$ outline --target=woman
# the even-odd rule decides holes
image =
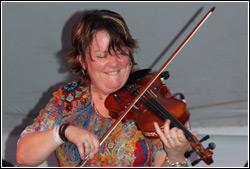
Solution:
[[[88,156],[85,166],[176,166],[188,166],[184,154],[190,146],[181,129],[174,128],[170,128],[170,122],[168,119],[164,125],[164,131],[161,131],[157,123],[154,124],[160,139],[156,139],[150,140],[144,137],[134,122],[130,120],[119,124],[118,126],[101,146],[99,140],[114,121],[110,116],[107,108],[105,107],[104,102],[107,96],[122,87],[126,82],[135,65],[133,54],[138,46],[137,41],[132,38],[125,22],[121,16],[114,12],[106,10],[91,10],[83,13],[74,26],[72,37],[72,42],[73,46],[71,50],[67,55],[70,65],[70,71],[78,75],[76,81],[61,87],[54,93],[52,98],[31,125],[26,128],[22,133],[18,142],[16,155],[17,161],[20,165],[37,166],[43,162],[55,151],[60,166],[76,166]]]

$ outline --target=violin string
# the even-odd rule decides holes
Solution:
[[[140,100],[142,100],[143,101],[145,106],[149,108],[149,110],[150,110],[159,117],[159,114],[156,112],[159,112],[161,117],[162,116],[165,117],[161,120],[169,119],[171,120],[171,124],[174,124],[174,127],[180,128],[184,133],[184,134],[188,141],[192,142],[191,146],[193,147],[194,151],[196,151],[201,157],[201,152],[205,151],[204,150],[203,146],[199,143],[197,141],[199,140],[196,140],[194,135],[187,130],[174,116],[166,110],[166,108],[161,105],[155,97],[154,95],[147,91],[141,96]],[[150,98],[146,97],[146,95],[150,97],[152,98]]]
[[[183,131],[185,136],[187,139],[187,140],[192,142],[196,145],[199,145],[193,135],[193,134],[188,131],[181,123],[166,110],[165,107],[162,106],[161,103],[160,104],[156,98],[155,100],[155,96],[153,96],[150,92],[146,91],[147,92],[143,94],[140,99],[141,100],[145,103],[145,106],[149,108],[154,113],[158,116],[159,114],[155,113],[158,112],[162,114],[159,116],[163,116],[163,119],[161,120],[169,119],[171,120],[171,124],[175,124],[173,125],[179,128]],[[148,98],[144,95],[148,95],[152,98]],[[200,148],[202,147],[198,146],[196,146]]]
[[[176,127],[182,130],[183,130],[184,133],[187,139],[190,140],[192,139],[192,134],[178,121],[175,117],[170,114],[172,113],[168,113],[170,112],[164,108],[166,107],[164,107],[154,98],[150,98],[149,100],[148,98],[147,104],[149,103],[150,105],[148,106],[152,107],[152,109],[157,111],[158,114],[158,112],[162,115],[159,115],[164,117],[164,121],[166,119],[170,119],[171,121],[171,125],[172,127]]]
[[[141,95],[143,96],[139,99],[141,100],[145,103],[149,104],[147,105],[149,106],[153,109],[159,112],[160,113],[161,113],[163,119],[162,120],[170,119],[171,121],[171,122],[175,123],[179,123],[166,109],[162,106],[161,105],[159,102],[157,107],[154,102],[153,104],[153,99],[148,99],[145,95],[145,94],[151,96],[153,98],[155,98],[155,96],[154,96],[150,93],[147,91],[146,92],[144,95]],[[168,117],[166,113],[168,113],[169,115]],[[156,112],[152,112],[155,113],[157,116]],[[135,91],[139,92],[138,90]],[[154,99],[155,101],[157,100],[155,99]],[[178,126],[178,124],[175,125]],[[167,112],[165,113],[163,112]]]
[[[171,121],[172,126],[178,127],[178,128],[182,129],[185,134],[186,138],[191,141],[195,142],[194,138],[193,140],[193,135],[179,122],[176,118],[171,115],[168,110],[164,107],[156,100],[154,95],[147,91],[145,92],[147,93],[143,93],[145,94],[141,96],[140,100],[142,100],[149,109],[158,116],[163,120],[170,119]],[[152,97],[148,99],[145,95],[148,95]],[[138,93],[140,91],[136,90],[134,90]]]

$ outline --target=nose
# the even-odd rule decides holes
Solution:
[[[112,67],[117,67],[119,63],[118,58],[117,56],[112,55],[108,55],[108,65]]]

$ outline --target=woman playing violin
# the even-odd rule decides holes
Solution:
[[[157,123],[154,124],[156,131],[161,139],[151,139],[145,138],[137,127],[134,121],[130,120],[119,124],[108,137],[108,138],[101,146],[99,140],[115,120],[109,116],[109,111],[104,104],[106,97],[124,86],[135,65],[133,54],[138,46],[137,41],[132,38],[124,20],[120,15],[114,12],[106,10],[93,10],[84,12],[75,24],[72,36],[72,48],[67,54],[71,73],[76,73],[76,80],[60,87],[53,95],[48,104],[42,109],[37,117],[31,125],[27,126],[21,135],[17,145],[16,159],[20,165],[31,166],[36,166],[44,162],[54,151],[60,166],[76,166],[88,156],[85,166],[89,166],[93,167],[104,166],[108,167],[117,166],[124,167],[133,166],[137,167],[142,166],[188,166],[184,154],[189,149],[190,145],[183,133],[183,131],[175,127],[170,128],[170,120],[166,120],[162,131]]]

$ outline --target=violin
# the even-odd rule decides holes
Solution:
[[[105,101],[105,106],[110,110],[110,116],[116,119],[116,120],[101,138],[100,141],[101,146],[104,142],[121,121],[129,120],[130,119],[134,120],[145,137],[152,138],[159,138],[154,128],[153,123],[155,120],[162,127],[166,118],[171,120],[170,127],[177,127],[183,130],[185,136],[194,150],[192,150],[184,154],[186,158],[190,156],[191,153],[195,151],[201,158],[191,164],[195,165],[202,160],[208,165],[213,163],[212,154],[214,153],[208,149],[215,149],[215,143],[210,143],[208,148],[204,148],[201,142],[207,140],[210,136],[206,136],[199,141],[194,135],[188,131],[184,125],[188,121],[190,114],[186,107],[186,105],[183,101],[173,97],[168,97],[169,93],[166,85],[162,84],[159,77],[165,73],[163,71],[183,47],[212,13],[216,7],[212,7],[206,14],[180,45],[155,74],[148,74],[150,70],[144,70],[137,72],[131,76],[123,88],[107,97]],[[88,155],[80,162],[78,166],[83,166],[87,163]]]
[[[206,149],[203,146],[191,132],[184,126],[187,122],[189,120],[190,114],[186,106],[185,102],[181,100],[176,98],[175,95],[171,95],[166,85],[162,83],[161,75],[159,78],[157,78],[147,91],[137,102],[129,112],[121,121],[133,120],[136,124],[138,128],[146,138],[152,139],[159,138],[158,134],[156,132],[153,122],[157,122],[161,126],[163,126],[166,119],[170,119],[171,121],[170,127],[176,127],[182,130],[185,136],[191,145],[195,149],[185,154],[186,158],[190,156],[191,152],[196,151],[200,158],[199,160],[192,163],[192,165],[197,164],[202,159],[207,165],[213,163],[212,154],[214,153],[208,149],[214,149],[215,147],[214,143],[210,144],[210,147]],[[130,105],[131,100],[134,100],[139,91],[140,91],[151,78],[154,74],[146,74],[151,69],[143,69],[145,70],[140,70],[131,74],[127,82],[123,88],[111,94],[106,98],[105,102],[105,106],[109,109],[111,117],[117,119],[128,105]],[[207,140],[210,136],[206,136],[201,140],[203,141]],[[163,79],[166,80],[166,75],[163,75]],[[164,71],[163,74],[167,74]]]

